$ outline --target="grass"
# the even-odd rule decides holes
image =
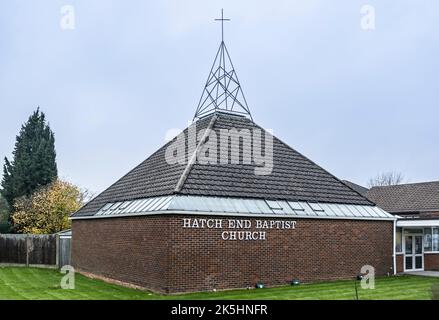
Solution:
[[[143,291],[131,289],[111,284],[98,280],[93,280],[78,274],[75,277],[75,290],[60,289],[60,282],[63,275],[56,270],[18,267],[0,267],[0,299],[15,300],[29,299],[36,300],[40,299],[49,300],[70,300],[74,299],[91,300],[109,300],[113,299],[130,300],[173,299],[211,299],[215,300],[228,299],[274,299],[278,300],[289,299],[296,299],[305,300],[309,299],[348,300],[354,299],[354,281],[339,281],[273,288],[252,290],[235,290],[219,292],[199,293],[171,296],[165,296]],[[374,290],[366,290],[359,288],[360,299],[425,299],[431,299],[432,285],[439,286],[439,278],[434,278],[415,276],[401,276],[397,277],[391,277],[377,278]]]

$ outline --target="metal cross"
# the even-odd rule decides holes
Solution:
[[[221,18],[219,19],[215,19],[215,21],[221,21],[222,27],[222,42],[224,42],[224,21],[230,21],[230,19],[224,19],[223,14],[223,9],[221,9]]]

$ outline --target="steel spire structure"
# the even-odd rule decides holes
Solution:
[[[194,120],[202,117],[213,112],[220,111],[248,116],[253,120],[236,72],[224,41],[224,21],[230,21],[230,19],[224,19],[223,10],[221,10],[221,18],[214,21],[221,21],[221,42],[213,63],[207,80],[200,99],[194,116]]]

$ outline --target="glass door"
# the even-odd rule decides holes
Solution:
[[[406,235],[404,243],[405,247],[404,249],[405,261],[405,271],[419,271],[423,270],[424,266],[423,255],[423,235]]]

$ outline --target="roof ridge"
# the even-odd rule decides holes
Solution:
[[[361,188],[363,188],[367,191],[364,192],[367,193],[370,189],[359,184],[352,182],[348,180],[342,179],[340,179],[334,176],[334,177],[350,189],[354,191],[355,192],[373,203],[373,202],[364,195],[362,194],[350,185],[348,184],[351,183]],[[376,205],[375,202],[374,204]]]
[[[437,181],[432,181],[420,182],[406,183],[394,185],[384,186],[374,186],[369,189],[369,190],[381,188],[393,188],[398,187],[411,186],[415,185],[432,184],[439,184],[439,180]]]
[[[178,182],[174,190],[175,193],[179,193],[182,189],[191,170],[196,161],[202,145],[203,145],[208,137],[210,131],[218,118],[218,115],[214,114],[211,119],[208,126],[205,131],[202,138],[196,147],[190,159],[188,159],[188,162]]]

